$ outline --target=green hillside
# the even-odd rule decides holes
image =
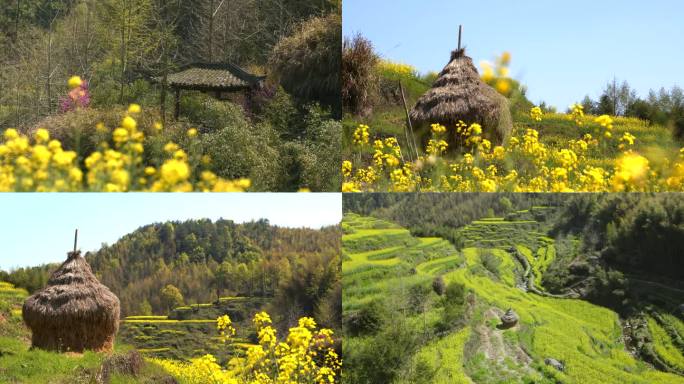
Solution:
[[[553,263],[556,253],[555,241],[547,237],[545,225],[525,217],[527,212],[520,211],[517,218],[489,218],[475,221],[459,230],[465,245],[460,251],[440,238],[416,238],[395,225],[378,219],[348,213],[343,220],[343,285],[343,309],[345,325],[345,382],[452,383],[684,383],[680,365],[684,356],[681,333],[684,323],[680,317],[655,310],[648,317],[648,329],[637,329],[648,334],[645,341],[656,357],[649,363],[636,357],[638,353],[626,345],[623,320],[612,310],[573,298],[577,294],[553,295],[545,292],[540,283],[547,268]],[[520,317],[519,323],[508,329],[501,326],[500,316],[511,307]],[[462,301],[448,299],[450,287],[463,287]],[[440,297],[433,288],[437,277],[441,277],[447,293]],[[562,372],[546,363],[545,359],[555,359],[564,365]],[[401,246],[394,243],[397,233],[402,233]]]
[[[377,138],[396,137],[402,148],[407,148],[405,132],[406,116],[398,89],[400,81],[404,88],[408,109],[412,108],[420,97],[430,89],[434,75],[421,76],[415,73],[399,73],[385,70],[379,72],[379,86],[382,91],[371,115],[363,117],[347,114],[343,121],[345,132],[343,145],[345,158],[351,158],[352,144],[351,140],[354,129],[360,124],[366,124]],[[528,128],[538,129],[540,142],[552,148],[564,148],[569,140],[577,140],[587,133],[595,133],[591,123],[596,116],[587,116],[583,119],[584,127],[578,128],[574,121],[564,114],[546,113],[542,122],[536,122],[527,113],[532,104],[528,101],[511,100],[513,107],[514,130],[521,132]],[[613,132],[614,137],[622,137],[626,131],[638,137],[633,149],[651,158],[671,156],[680,149],[680,144],[672,138],[672,131],[667,127],[635,118],[623,117],[614,117]],[[593,153],[590,164],[594,166],[607,166],[621,153],[615,148],[604,148]]]

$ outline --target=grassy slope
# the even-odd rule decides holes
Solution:
[[[529,260],[535,275],[543,273],[554,255],[553,246],[528,223],[498,225],[491,222],[496,220],[481,221],[461,229],[467,237],[468,247],[460,254],[447,242],[429,238],[431,246],[418,250],[416,244],[397,251],[392,242],[387,242],[382,230],[368,229],[380,222],[376,219],[347,215],[344,221],[345,233],[353,232],[358,237],[373,239],[373,251],[394,256],[398,261],[389,266],[366,262],[368,255],[347,251],[346,263],[354,263],[354,269],[343,268],[344,292],[343,311],[350,311],[371,300],[392,295],[398,289],[405,289],[415,284],[429,284],[436,275],[443,274],[447,281],[457,281],[466,285],[487,306],[504,310],[512,306],[521,317],[521,325],[518,329],[503,331],[496,329],[496,321],[479,316],[473,316],[469,327],[426,344],[415,359],[432,357],[433,368],[437,370],[437,382],[470,382],[466,371],[477,377],[478,382],[521,382],[524,376],[537,380],[551,376],[564,383],[684,383],[683,377],[654,370],[627,353],[621,338],[621,330],[618,315],[607,309],[579,300],[549,298],[522,291],[514,286],[519,280],[521,268],[506,251],[513,239],[517,246],[530,249]],[[532,360],[527,368],[513,366],[511,357],[502,360],[486,359],[478,347],[478,341],[473,335],[469,339],[476,344],[470,353],[464,353],[464,334],[474,334],[469,328],[483,330],[528,353]],[[485,249],[501,259],[499,278],[483,269],[480,256]],[[567,367],[564,373],[545,367],[543,361],[547,356],[564,361]],[[423,319],[414,319],[417,328],[425,321],[432,325],[440,314],[433,310]],[[363,339],[347,338],[349,348],[362,343]],[[659,348],[673,354],[672,346],[664,341]],[[675,325],[682,327],[681,321],[674,319]],[[348,234],[342,239],[345,249]]]
[[[371,136],[385,137],[390,136],[396,136],[403,148],[406,144],[404,128],[406,119],[403,105],[383,100],[376,106],[370,117],[362,118],[346,114],[343,122],[345,133],[343,140],[343,157],[351,159],[351,137],[354,130],[359,124],[368,124],[371,130]],[[628,132],[637,137],[634,147],[639,153],[643,154],[652,161],[669,157],[675,157],[681,145],[673,140],[671,132],[668,128],[657,125],[649,126],[647,122],[633,118],[616,117],[614,123],[613,135],[617,138],[622,137],[623,133]],[[539,131],[541,141],[552,148],[565,148],[569,140],[578,139],[586,133],[596,134],[593,129],[596,125],[592,123],[594,116],[585,116],[583,128],[578,128],[574,122],[561,114],[546,114],[542,122],[535,122],[526,114],[514,114],[514,129],[522,132],[527,128],[533,128]],[[409,109],[415,104],[419,97],[429,89],[431,85],[427,80],[405,75],[382,73],[386,81],[397,84],[400,79],[404,85]],[[616,149],[606,149],[601,151],[595,151],[590,154],[590,164],[596,166],[609,166],[618,153]]]
[[[27,294],[26,290],[14,288],[10,283],[0,282],[0,383],[29,383],[34,384],[45,383],[66,384],[91,383],[92,376],[98,371],[106,355],[91,352],[87,352],[82,355],[73,355],[61,354],[39,350],[29,350],[30,342],[30,332],[23,324],[21,317],[21,306]],[[161,377],[166,375],[161,368],[147,363],[141,375],[137,377],[127,376],[116,374],[111,378],[111,383],[153,383]],[[130,346],[118,344],[115,352],[124,352],[130,350]]]

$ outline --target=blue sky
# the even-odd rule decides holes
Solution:
[[[265,218],[275,225],[291,227],[303,227],[318,228],[339,223],[342,217],[341,194],[329,193],[279,193],[261,194],[257,193],[241,194],[172,194],[154,193],[108,194],[101,193],[91,194],[25,194],[0,194],[0,269],[6,270],[16,267],[63,261],[73,246],[74,229],[79,228],[79,247],[83,252],[98,250],[102,243],[112,244],[124,235],[144,225],[163,221],[208,218],[214,220],[221,218],[242,222]]]
[[[586,95],[597,98],[606,83],[614,77],[628,81],[642,97],[647,95],[649,89],[669,88],[676,84],[684,87],[684,1],[676,0],[637,1],[633,0],[592,0],[556,1],[529,0],[515,1],[494,0],[488,1],[443,0],[344,0],[343,5],[343,35],[350,36],[359,32],[371,40],[379,53],[386,58],[414,65],[422,72],[441,70],[448,61],[450,53],[457,45],[458,24],[464,25],[463,41],[479,69],[479,61],[492,59],[504,51],[512,53],[511,75],[528,86],[528,96],[535,104],[542,100],[563,110]]]

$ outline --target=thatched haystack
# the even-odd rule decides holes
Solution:
[[[483,130],[483,136],[496,144],[502,144],[509,137],[512,130],[512,120],[508,100],[494,89],[482,81],[470,57],[465,55],[465,49],[460,49],[452,52],[450,63],[441,72],[430,90],[420,97],[417,103],[410,113],[410,117],[419,138],[424,141],[430,136],[430,124],[441,124],[445,126],[450,134],[448,142],[452,148],[456,143],[453,132],[454,126],[460,121],[470,124],[477,123],[481,125]]]
[[[113,349],[114,339],[119,327],[120,304],[119,299],[105,286],[100,283],[92,272],[90,267],[78,250],[68,254],[68,258],[51,276],[46,287],[25,300],[22,313],[24,321],[31,330],[33,347],[50,350],[80,352],[84,350],[109,351]]]
[[[509,308],[500,318],[503,327],[508,328],[512,327],[516,325],[519,319],[519,318],[516,312]]]

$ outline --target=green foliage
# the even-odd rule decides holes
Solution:
[[[352,348],[345,348],[344,353],[347,368],[343,372],[343,381],[353,383],[391,383],[406,368],[418,346],[418,336],[402,317],[395,317],[394,321],[390,323],[377,334],[361,345],[357,345]]]
[[[364,305],[357,311],[346,316],[345,321],[345,331],[349,334],[354,336],[365,335],[373,335],[383,328],[385,322],[389,315],[388,311],[385,307],[383,302],[375,300]]]
[[[625,194],[578,198],[574,198],[563,212],[555,231],[559,233],[583,233],[584,248],[602,251],[602,257],[614,267],[628,271],[637,271],[681,280],[684,276],[684,261],[679,255],[684,246],[684,234],[682,227],[684,216],[684,207],[678,195],[631,195]]]
[[[132,345],[147,357],[170,359],[185,361],[210,353],[222,362],[234,357],[244,356],[245,350],[256,338],[252,322],[254,314],[265,309],[269,303],[269,299],[249,297],[222,297],[212,303],[192,304],[186,307],[175,308],[167,316],[128,316],[121,323],[118,337],[122,342]],[[216,318],[225,314],[229,315],[237,332],[229,344],[217,343]]]
[[[455,384],[470,384],[471,380],[466,376],[463,366],[467,357],[464,354],[464,347],[471,334],[471,329],[466,327],[443,338],[437,340],[421,348],[415,356],[413,363],[414,367],[407,383]]]
[[[465,305],[466,289],[464,285],[458,282],[452,282],[447,285],[445,294],[442,299],[443,312],[441,321],[438,326],[440,331],[447,331],[458,327],[462,322],[465,309]]]
[[[139,314],[144,316],[148,316],[152,315],[153,311],[151,306],[148,300],[144,299],[141,303],[138,312]]]
[[[618,315],[609,309],[581,300],[552,297],[540,290],[528,291],[517,288],[524,271],[511,249],[515,244],[528,264],[527,275],[541,278],[564,266],[570,276],[558,285],[575,284],[574,276],[581,268],[572,263],[587,257],[579,241],[570,236],[552,240],[546,232],[564,218],[562,205],[571,206],[566,197],[550,195],[511,196],[513,211],[521,217],[536,217],[537,211],[542,222],[508,222],[500,217],[472,220],[470,225],[456,227],[470,240],[480,239],[460,251],[445,252],[440,239],[420,238],[415,246],[400,236],[397,242],[390,240],[401,233],[401,229],[380,219],[347,213],[344,219],[343,251],[344,315],[357,313],[368,303],[382,299],[391,311],[382,323],[384,327],[370,335],[356,334],[345,328],[345,359],[344,382],[364,383],[375,382],[467,382],[555,383],[559,382],[654,383],[683,382],[680,376],[659,372],[626,352]],[[377,217],[395,217],[413,224],[412,232],[424,231],[429,221],[435,233],[452,216],[458,216],[462,205],[483,205],[482,211],[486,216],[488,197],[430,196],[418,199],[415,195],[371,196],[350,195],[345,197],[345,210],[370,212]],[[441,276],[450,288],[438,305],[427,304],[424,312],[414,310],[416,300],[437,276]],[[410,352],[392,350],[381,337],[403,339],[397,334],[388,335],[397,316],[414,335]],[[599,290],[620,301],[619,290],[624,286],[623,275],[615,271],[594,275]],[[497,328],[500,312],[508,308],[514,309],[521,318],[517,326],[507,330]],[[543,360],[549,357],[564,361],[566,369],[563,373],[546,366]],[[499,271],[500,279],[484,272],[488,253]],[[441,344],[453,341],[454,348],[445,348]],[[474,337],[465,336],[468,328]],[[494,357],[486,358],[483,351]],[[432,221],[429,213],[438,218]],[[657,294],[652,287],[649,294]]]
[[[169,284],[164,287],[160,292],[161,303],[169,309],[177,307],[183,305],[184,301],[182,293],[173,285]]]

